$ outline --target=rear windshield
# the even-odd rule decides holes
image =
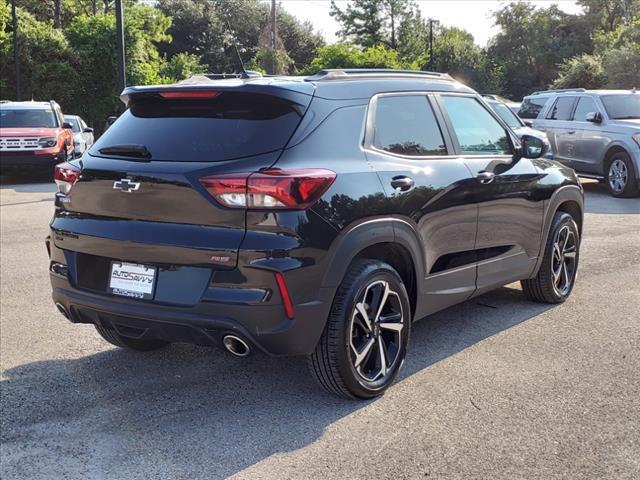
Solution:
[[[537,118],[540,112],[544,106],[548,98],[549,97],[539,97],[533,98],[525,99],[520,108],[518,115],[520,118],[533,119]]]
[[[57,121],[53,109],[18,109],[0,108],[0,127],[5,128],[53,128],[57,127]]]
[[[283,148],[302,118],[299,106],[287,100],[269,95],[229,92],[224,92],[212,99],[183,100],[151,98],[136,100],[103,135],[90,151],[92,155],[101,155],[99,149],[121,145],[142,145],[149,151],[153,161],[222,161],[265,153]]]
[[[640,94],[634,93],[635,94],[621,95],[606,95],[601,97],[603,103],[608,115],[612,119],[640,119]]]

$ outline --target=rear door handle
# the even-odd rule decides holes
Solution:
[[[572,135],[576,133],[575,129],[574,131],[568,131],[567,133],[568,135]]]
[[[491,183],[494,179],[495,177],[495,173],[487,171],[481,171],[479,172],[478,172],[476,177],[479,181],[480,183],[485,184]]]
[[[392,178],[390,183],[394,190],[399,191],[407,191],[411,189],[415,184],[414,180],[412,178],[405,176],[396,176]]]

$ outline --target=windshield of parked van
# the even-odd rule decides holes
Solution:
[[[640,119],[640,93],[631,93],[627,95],[606,95],[601,97],[603,103],[608,115],[612,119]]]
[[[70,123],[72,126],[72,130],[75,134],[76,133],[80,132],[80,128],[79,123],[77,118],[73,117],[69,117],[65,116],[64,118],[66,122]]]
[[[57,128],[57,123],[53,109],[18,109],[4,108],[0,107],[0,128]]]
[[[497,102],[490,102],[489,104],[492,108],[500,117],[507,125],[513,129],[522,127],[522,123],[514,113],[510,110],[508,106],[503,103]]]
[[[224,92],[211,99],[164,99],[156,97],[135,100],[128,110],[119,117],[94,145],[90,153],[94,155],[112,155],[107,151],[127,145],[143,146],[152,161],[182,161],[203,162],[228,160],[266,153],[283,148],[302,118],[297,105],[287,100],[270,95],[247,93]]]

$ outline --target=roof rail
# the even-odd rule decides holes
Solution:
[[[537,95],[545,93],[554,93],[575,92],[586,92],[586,88],[571,88],[569,89],[555,89],[536,91],[531,94],[532,95]]]
[[[386,77],[398,77],[402,78],[411,77],[424,77],[439,78],[447,80],[454,80],[449,74],[435,72],[414,70],[386,69],[369,69],[347,68],[345,69],[322,69],[315,74],[306,78],[307,81],[318,81],[343,80],[351,78],[356,79],[360,79]]]

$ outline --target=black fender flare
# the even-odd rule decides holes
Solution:
[[[582,226],[584,219],[584,197],[582,188],[577,185],[565,185],[554,192],[550,199],[546,201],[542,233],[538,257],[535,267],[531,276],[532,278],[536,276],[542,263],[544,255],[544,251],[550,231],[553,218],[560,205],[568,201],[576,202],[579,206],[582,217],[580,223]],[[580,229],[580,237],[582,237],[582,229]]]
[[[334,241],[327,253],[327,268],[322,281],[322,287],[338,287],[343,279],[348,267],[356,256],[367,247],[383,243],[395,243],[405,248],[411,256],[418,286],[424,277],[424,260],[423,250],[417,234],[409,222],[395,217],[384,217],[382,218],[370,219],[353,225],[342,231]]]

